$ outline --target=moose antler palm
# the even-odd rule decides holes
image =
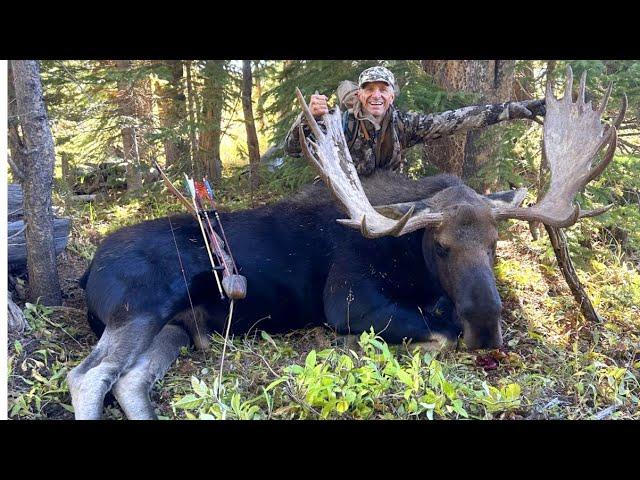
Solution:
[[[585,102],[586,72],[582,74],[577,101],[572,99],[573,79],[572,69],[568,66],[565,93],[563,99],[557,100],[548,84],[546,94],[546,113],[544,125],[544,143],[546,157],[550,167],[551,179],[548,191],[539,203],[529,208],[497,208],[493,211],[495,219],[506,219],[511,218],[530,221],[535,220],[554,227],[566,227],[572,225],[581,217],[597,215],[607,210],[610,206],[591,211],[582,211],[574,202],[575,196],[589,182],[600,175],[613,158],[617,141],[616,129],[622,121],[628,103],[624,96],[621,110],[613,125],[607,127],[601,123],[601,117],[606,107],[611,91],[610,86],[598,110],[593,109],[590,102]],[[337,221],[353,228],[359,228],[365,237],[375,238],[387,235],[399,236],[441,221],[443,217],[442,213],[424,209],[414,215],[414,206],[399,220],[391,219],[379,213],[369,202],[365,194],[350,156],[342,129],[340,114],[338,110],[323,116],[327,132],[322,132],[307,106],[300,91],[295,91],[316,141],[305,137],[301,125],[299,134],[303,151],[315,166],[332,193],[348,212],[350,218]],[[602,160],[593,167],[592,162],[607,144],[608,148]]]
[[[590,212],[581,211],[574,203],[575,196],[592,180],[599,176],[613,158],[617,142],[617,129],[621,123],[627,107],[626,95],[624,98],[621,110],[613,125],[607,127],[601,123],[601,117],[606,107],[611,91],[610,85],[598,110],[593,109],[590,101],[585,103],[585,94],[586,72],[582,73],[577,101],[572,99],[573,77],[572,69],[568,67],[564,98],[557,101],[548,83],[546,94],[546,114],[544,124],[544,149],[551,173],[551,179],[549,188],[543,199],[537,204],[529,208],[508,208],[496,212],[496,218],[501,219],[512,218],[530,221],[535,220],[554,227],[566,227],[572,225],[581,217],[597,215],[609,209],[612,205]],[[595,166],[591,165],[598,153],[608,143],[608,148],[602,160]]]

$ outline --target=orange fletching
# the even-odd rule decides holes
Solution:
[[[194,181],[194,184],[196,192],[197,197],[204,203],[204,201],[208,201],[210,202],[209,196],[205,185],[201,182]]]

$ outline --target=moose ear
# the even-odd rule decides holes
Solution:
[[[527,188],[517,188],[519,189],[492,193],[483,197],[488,200],[492,207],[497,208],[512,208],[519,207],[525,199],[527,192]]]
[[[373,207],[377,212],[391,219],[400,219],[409,211],[411,207],[415,207],[414,214],[423,211],[426,213],[431,212],[431,208],[427,200],[418,200],[420,201],[392,204]]]

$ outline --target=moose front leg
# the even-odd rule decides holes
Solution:
[[[405,340],[411,340],[415,343],[423,344],[428,348],[438,348],[455,344],[460,331],[449,316],[437,317],[422,311],[415,305],[408,305],[385,296],[371,280],[364,280],[356,284],[342,282],[338,285],[328,282],[324,292],[324,309],[328,325],[341,335],[358,335],[373,328],[377,335],[390,343],[401,343]]]

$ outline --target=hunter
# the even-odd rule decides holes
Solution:
[[[435,114],[428,114],[399,111],[393,104],[398,88],[393,73],[383,66],[367,68],[360,74],[357,85],[350,81],[343,81],[337,88],[338,103],[343,111],[343,128],[351,156],[360,176],[370,175],[376,169],[402,170],[405,163],[403,152],[414,145],[457,133],[486,127],[505,120],[529,118],[546,115],[544,100],[534,100],[487,105],[471,106]],[[306,121],[301,113],[290,129],[285,140],[285,152],[292,157],[300,157],[302,153],[299,141],[298,128],[301,121],[306,135],[310,133],[306,126]],[[311,96],[309,108],[321,125],[320,117],[329,112],[326,95],[315,94]]]

